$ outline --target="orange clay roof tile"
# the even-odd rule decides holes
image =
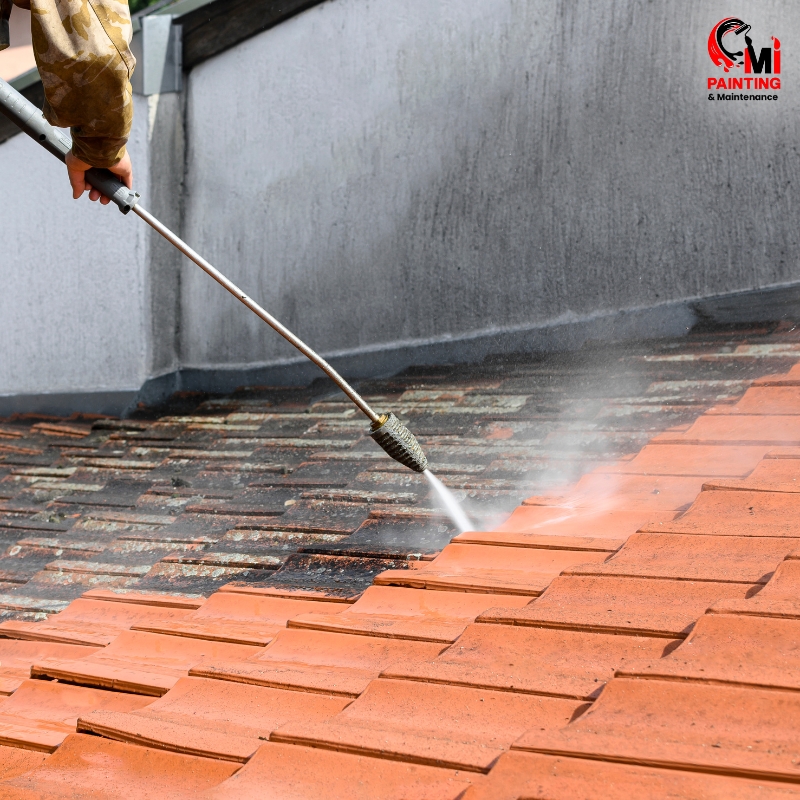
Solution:
[[[155,696],[163,695],[194,666],[206,659],[244,658],[261,652],[263,648],[135,631],[124,631],[107,647],[81,659],[69,660],[54,656],[40,658],[31,668],[31,676],[68,681],[79,684]]]
[[[465,793],[462,800],[574,800],[630,800],[634,798],[683,798],[695,800],[791,800],[800,796],[800,791],[796,785],[689,771],[682,771],[606,761],[539,754],[512,750],[501,757],[486,778]]]
[[[585,565],[565,570],[566,574],[604,575],[745,583],[743,584],[766,583],[780,561],[789,553],[800,548],[800,538],[775,538],[641,533],[631,536],[625,546],[606,563]]]
[[[692,533],[726,536],[782,537],[800,537],[800,525],[797,521],[800,510],[800,495],[788,493],[737,491],[722,491],[706,490],[701,493],[687,512],[675,520],[651,523],[641,530],[648,532],[663,533]]]
[[[249,762],[233,776],[202,796],[208,800],[262,800],[270,795],[281,800],[308,800],[313,797],[328,800],[458,800],[471,783],[480,780],[482,776],[462,771],[442,769],[422,765],[314,748],[269,743],[262,745]]]
[[[362,693],[374,678],[390,665],[402,659],[415,659],[432,658],[445,648],[441,643],[400,640],[307,630],[287,629],[278,634],[270,645],[255,657],[246,660],[228,661],[209,659],[191,670],[191,675],[252,684],[354,697]]]
[[[726,774],[753,779],[800,782],[800,736],[797,729],[800,716],[800,693],[690,682],[617,678],[610,682],[589,711],[573,723],[557,732],[541,731],[533,727],[514,743],[515,748],[557,755],[577,755],[587,758]]]
[[[81,713],[102,709],[119,712],[130,711],[141,708],[151,702],[149,698],[117,692],[111,692],[48,681],[25,680],[12,695],[0,702],[0,743],[35,750],[54,752],[67,735],[75,731],[76,722]]]
[[[180,680],[167,694],[143,708],[128,713],[112,710],[97,710],[81,716],[77,730],[135,744],[150,746],[205,757],[245,762],[269,736],[272,731],[290,721],[313,721],[334,716],[351,701],[346,698],[268,688],[203,678],[188,677]]]
[[[0,745],[0,780],[7,780],[27,773],[43,763],[48,754],[44,752],[19,749],[18,747],[11,747]]]
[[[0,640],[0,671],[11,669],[0,721],[25,755],[0,787],[0,797],[172,797],[435,800],[466,798],[580,800],[659,796],[721,798],[800,796],[797,646],[800,532],[793,529],[800,436],[800,347],[789,327],[766,328],[759,333],[698,336],[617,359],[614,387],[593,354],[570,356],[558,369],[547,363],[436,369],[376,384],[378,394],[419,431],[431,458],[477,520],[492,519],[490,531],[453,535],[416,477],[384,460],[339,399],[309,403],[305,390],[247,390],[159,421],[100,421],[95,427],[19,421],[0,428],[13,445],[0,453],[0,527],[20,550],[0,557],[0,572],[16,582],[0,594],[1,631],[47,641]],[[789,371],[753,386],[735,400],[768,363]],[[85,598],[38,626],[31,619],[62,607],[87,587]],[[101,650],[52,642],[57,638],[106,644]],[[44,762],[29,747],[57,748]],[[29,674],[83,685],[23,679]],[[703,406],[726,401],[698,418]]]
[[[98,651],[97,647],[93,647],[47,642],[0,639],[0,695],[5,695],[13,693],[23,681],[29,677],[32,664],[45,658],[70,659],[82,658]]]
[[[590,700],[613,675],[615,670],[631,662],[639,663],[644,658],[657,659],[674,648],[675,640],[660,638],[502,625],[474,624],[447,650],[434,659],[399,662],[384,670],[383,676],[424,682],[445,683]]]
[[[709,613],[725,613],[795,619],[800,619],[800,559],[790,557],[780,563],[771,578],[753,598],[742,600],[719,600],[709,609]]]
[[[738,602],[749,603],[743,599],[760,585],[754,584],[705,582],[681,580],[632,578],[607,576],[560,576],[555,579],[541,596],[522,608],[499,607],[487,610],[478,618],[477,622],[572,629],[598,632],[635,634],[679,638],[686,636],[698,618],[714,603]]]
[[[288,621],[289,627],[357,634],[390,638],[450,643],[460,636],[469,623],[491,606],[501,604],[517,608],[526,604],[529,600],[524,597],[439,591],[435,592],[397,587],[373,586],[368,588],[359,600],[341,613],[301,613]]]
[[[330,603],[220,592],[211,596],[198,610],[181,619],[137,623],[132,626],[134,630],[247,645],[266,646],[279,631],[285,628],[289,619],[308,611],[317,611],[333,615],[349,607],[336,603]]]
[[[618,671],[620,675],[719,683],[741,684],[765,688],[800,690],[800,619],[781,619],[723,614],[707,614],[700,617],[688,638],[666,658],[646,662],[621,665]]]
[[[205,790],[215,787],[235,772],[238,766],[225,761],[205,759],[125,744],[92,736],[73,734],[66,738],[63,744],[36,769],[0,784],[0,796],[5,800],[91,800],[110,798],[117,800],[197,800]]]
[[[396,585],[418,588],[534,596],[540,594],[555,576],[570,566],[592,562],[603,562],[609,553],[578,550],[556,550],[548,548],[518,548],[484,545],[449,544],[434,561],[427,563],[414,570],[388,570],[375,578],[376,585]]]
[[[626,474],[695,477],[705,479],[723,477],[745,477],[772,447],[768,445],[750,445],[742,446],[680,443],[682,444],[647,444],[632,460],[605,467],[599,467],[597,471],[622,475]]]
[[[584,705],[577,701],[488,690],[380,679],[372,682],[361,696],[338,715],[325,722],[290,722],[272,734],[271,741],[306,745],[454,769],[485,772],[522,732],[534,725],[542,729],[557,728],[567,723]]]
[[[131,603],[115,603],[79,598],[71,603],[65,610],[40,622],[10,620],[0,623],[0,636],[11,638],[88,645],[100,647],[107,645],[122,631],[130,629],[132,625],[171,621],[185,617],[190,610]]]
[[[759,463],[750,475],[741,479],[722,479],[710,481],[706,484],[706,488],[775,492],[795,493],[800,492],[800,462],[793,458],[771,458],[767,457]]]

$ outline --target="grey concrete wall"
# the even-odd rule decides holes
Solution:
[[[272,312],[353,376],[390,371],[408,363],[469,358],[500,350],[575,347],[587,338],[622,338],[681,333],[707,312],[690,299],[800,281],[800,229],[795,220],[794,187],[798,185],[798,66],[793,54],[800,30],[799,7],[772,0],[665,4],[639,0],[404,0],[330,0],[198,66],[188,75],[186,94],[137,99],[132,151],[143,202]],[[121,410],[149,379],[148,400],[173,388],[228,388],[244,381],[308,380],[314,370],[272,367],[296,360],[295,353],[263,324],[132,217],[71,199],[61,165],[20,135],[0,145],[0,416],[11,410]],[[731,14],[744,17],[760,47],[774,34],[783,40],[783,88],[775,105],[708,102],[705,78],[715,73],[705,49],[714,22]],[[752,319],[746,295],[714,306],[713,318]],[[779,289],[751,312],[792,308],[797,294]]]
[[[146,255],[148,234],[137,218],[123,216],[113,206],[103,207],[84,198],[73,202],[64,166],[22,134],[0,144],[0,370],[0,411],[6,407],[2,396],[34,395],[95,394],[102,398],[118,393],[134,393],[149,375],[149,352],[148,329],[150,314],[146,291],[149,282]],[[144,163],[147,149],[147,104],[137,99],[137,122],[129,148],[136,163]],[[148,191],[148,169],[137,172],[137,183]],[[35,406],[48,409],[46,398]],[[107,404],[105,399],[98,399],[97,409]],[[83,407],[93,410],[88,398]]]
[[[187,104],[188,155],[184,233],[191,242],[297,332],[326,352],[357,352],[380,346],[455,339],[487,330],[556,324],[696,297],[800,279],[800,244],[793,191],[798,179],[798,69],[790,47],[800,34],[798,6],[769,0],[655,3],[644,0],[404,0],[331,0],[197,67],[189,76]],[[268,364],[293,355],[287,346],[200,273],[183,275],[180,348],[182,364],[197,367]],[[757,46],[775,34],[784,42],[783,87],[776,105],[708,102],[705,78],[715,73],[706,50],[707,33],[720,18],[736,14],[752,24]]]

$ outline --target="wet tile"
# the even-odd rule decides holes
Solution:
[[[496,595],[438,591],[434,592],[396,587],[373,586],[368,588],[356,603],[337,613],[312,609],[289,620],[287,627],[346,633],[380,637],[449,643],[454,641],[479,614],[497,603],[520,606],[527,602],[527,598]]]
[[[747,584],[766,583],[782,559],[791,552],[800,548],[800,539],[641,533],[631,536],[626,545],[605,563],[568,568],[567,574],[580,575],[613,575],[627,577],[639,577],[743,583]]]
[[[394,570],[383,573],[375,578],[376,585],[397,585],[415,588],[528,595],[533,596],[540,594],[555,576],[567,568],[580,564],[602,562],[607,558],[608,552],[575,551],[547,549],[502,547],[485,545],[449,544],[433,562],[423,564],[417,569],[400,572]]]
[[[800,619],[800,560],[790,557],[779,564],[774,574],[755,596],[748,599],[722,599],[709,608],[709,613],[725,613],[793,619]]]
[[[287,591],[321,593],[334,597],[353,598],[359,595],[372,584],[375,578],[386,570],[403,570],[409,563],[396,560],[305,554],[300,553],[289,557],[281,568],[258,582],[264,587]]]
[[[85,645],[102,647],[110,643],[119,633],[135,624],[153,624],[170,621],[174,622],[185,617],[190,613],[190,609],[169,607],[131,602],[125,603],[80,598],[71,602],[66,609],[40,622],[8,621],[0,623],[0,636],[15,639]]]
[[[770,445],[654,444],[648,444],[632,460],[611,466],[598,468],[598,472],[605,472],[609,474],[634,474],[697,477],[708,479],[718,477],[746,477],[770,449]]]
[[[675,640],[660,638],[498,625],[475,624],[468,627],[463,635],[441,655],[428,661],[399,662],[383,671],[382,676],[424,682],[443,683],[588,700],[592,699],[617,669],[643,658],[659,658],[674,647]]]
[[[675,511],[641,510],[613,510],[607,511],[555,506],[525,505],[517,508],[509,518],[486,535],[485,539],[496,539],[498,544],[504,543],[521,546],[532,537],[538,538],[551,537],[605,539],[620,546],[626,538],[651,521],[669,519],[675,516]]]
[[[489,609],[478,618],[478,622],[511,625],[525,625],[613,633],[622,633],[681,638],[687,636],[697,619],[715,602],[752,602],[742,599],[760,587],[756,584],[720,583],[683,580],[647,579],[605,576],[601,577],[569,576],[556,577],[543,594],[522,608],[508,608],[500,607]]]
[[[723,536],[784,537],[800,537],[800,523],[795,522],[800,511],[800,494],[736,491],[720,491],[708,490],[701,492],[689,510],[673,521],[654,522],[644,527],[643,531],[657,533],[693,533]]]
[[[46,658],[79,659],[97,652],[98,648],[93,647],[45,642],[0,639],[0,695],[5,695],[13,693],[23,681],[29,678],[32,665],[37,661]]]
[[[685,433],[674,435],[668,432],[655,437],[653,443],[665,443],[724,444],[737,446],[758,445],[776,446],[783,445],[800,446],[800,406],[797,406],[792,415],[705,415],[698,418]]]
[[[714,407],[706,412],[710,415],[792,415],[797,414],[800,407],[800,386],[760,385],[754,385],[747,389],[743,396],[735,404]]]
[[[412,558],[429,560],[445,547],[456,532],[452,525],[445,522],[433,520],[429,522],[412,520],[368,519],[352,534],[336,543],[326,544],[304,545],[301,552],[322,553],[368,558],[388,558],[401,559]]]
[[[306,800],[312,797],[323,797],[327,800],[375,800],[457,800],[469,785],[471,775],[463,772],[321,749],[271,743],[262,745],[250,761],[231,778],[204,795],[215,800],[261,800],[266,792],[282,800]]]
[[[242,644],[264,646],[270,642],[278,632],[286,628],[288,619],[311,611],[327,615],[336,615],[347,607],[340,603],[329,603],[226,592],[218,592],[213,595],[198,609],[189,615],[178,619],[145,621],[133,625],[133,629],[179,636]],[[4,629],[0,623],[0,633]]]
[[[271,687],[303,690],[352,697],[358,696],[385,669],[399,660],[413,660],[433,657],[443,650],[443,645],[435,643],[350,635],[317,631],[287,629],[279,633],[270,645],[255,657],[246,660],[230,661],[206,659],[203,664],[192,669],[191,675]]]
[[[57,655],[43,656],[31,667],[31,677],[55,679],[83,685],[154,696],[162,696],[194,666],[205,659],[244,659],[259,652],[262,648],[134,631],[124,631],[105,648],[77,660]],[[50,645],[50,647],[66,647],[66,645]]]
[[[71,734],[55,753],[33,771],[0,784],[0,794],[9,800],[65,797],[68,791],[75,798],[113,797],[122,800],[139,800],[146,798],[168,797],[172,800],[194,800],[207,790],[217,785],[234,773],[238,766],[227,762],[200,758],[135,746],[80,734]]]
[[[487,772],[496,758],[504,752],[522,731],[534,724],[546,729],[564,726],[583,706],[575,701],[449,686],[439,686],[381,679],[372,682],[364,693],[336,717],[324,722],[293,722],[285,725],[272,734],[271,741],[307,745],[407,761],[445,768]]]
[[[688,476],[623,474],[596,471],[583,476],[573,487],[550,493],[544,497],[533,497],[524,501],[524,505],[538,505],[561,506],[567,509],[614,511],[654,511],[677,510],[692,502],[701,490],[703,483],[703,477]]]
[[[182,678],[167,694],[138,711],[130,713],[114,710],[101,710],[81,715],[77,730],[125,742],[211,758],[244,762],[268,739],[271,732],[282,725],[295,720],[314,721],[333,716],[351,702],[345,698],[268,688],[200,678]]]
[[[797,781],[798,746],[797,721],[800,717],[800,694],[729,686],[716,686],[671,681],[637,680],[618,678],[610,682],[592,708],[577,721],[556,733],[531,729],[515,743],[514,748],[558,755],[577,755],[604,760],[611,756],[615,761],[646,766],[729,774],[754,779]]]
[[[16,747],[9,747],[0,745],[0,780],[7,780],[24,774],[34,769],[42,764],[47,757],[48,754],[39,751],[23,750]]]
[[[463,800],[531,800],[547,797],[562,800],[628,800],[632,798],[699,798],[707,800],[788,800],[797,796],[797,785],[743,779],[735,777],[613,763],[604,761],[513,751],[502,755],[487,777],[465,793]]]
[[[80,715],[98,710],[106,710],[112,712],[126,712],[141,708],[152,701],[148,698],[116,692],[67,685],[56,682],[25,680],[11,696],[0,702],[0,744],[53,753],[68,735],[75,732],[76,722]]]
[[[800,492],[800,461],[789,458],[770,458],[769,456],[758,463],[752,473],[745,478],[737,479],[718,479],[709,481],[705,484],[705,488],[712,489],[725,489],[770,492],[778,492],[795,493]]]
[[[800,689],[800,619],[780,619],[722,614],[709,614],[700,617],[686,641],[665,659],[621,666],[618,674],[674,680],[737,684],[777,689]]]

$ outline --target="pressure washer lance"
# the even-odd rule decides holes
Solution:
[[[428,468],[427,459],[415,437],[398,419],[393,413],[378,415],[333,367],[254,301],[139,204],[140,195],[126,187],[109,170],[93,168],[86,172],[86,181],[117,205],[124,215],[133,211],[155,230],[325,372],[371,421],[370,435],[391,457],[414,471],[422,473]],[[0,78],[0,111],[23,131],[63,162],[72,145],[71,139],[44,119],[42,112],[6,82]]]

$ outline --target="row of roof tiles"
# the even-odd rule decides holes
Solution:
[[[800,413],[800,371],[795,368],[749,389],[736,405],[725,404],[651,442],[635,456],[599,467],[566,490],[531,497],[495,530],[458,535],[434,558],[380,573],[361,597],[260,581],[226,585],[204,602],[187,596],[94,590],[42,623],[19,618],[0,624],[0,670],[9,698],[0,704],[0,736],[6,773],[0,796],[145,797],[370,797],[471,798],[665,796],[696,797],[788,797],[800,792],[797,726],[798,578],[800,535],[790,515],[800,451],[785,444]],[[708,428],[710,418],[731,423]]]

